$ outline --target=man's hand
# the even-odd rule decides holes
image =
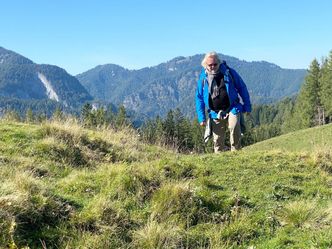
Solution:
[[[200,123],[200,126],[204,127],[205,125],[206,127],[206,121],[204,121]]]

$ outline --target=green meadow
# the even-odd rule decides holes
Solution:
[[[109,128],[85,129],[73,121],[49,122],[40,125],[0,121],[0,248],[191,248],[258,248],[332,248],[332,125],[321,126],[288,134],[258,143],[237,152],[227,152],[219,154],[189,155],[179,154],[164,148],[141,143],[137,133],[132,129],[114,130]]]

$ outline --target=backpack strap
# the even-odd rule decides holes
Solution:
[[[237,92],[239,90],[236,87],[235,82],[235,78],[232,72],[230,67],[227,65],[226,61],[223,60],[221,64],[222,64],[226,67],[226,71],[225,71],[230,78],[232,83],[233,84],[235,89],[236,89]],[[238,96],[237,101],[238,102],[240,101]]]
[[[226,67],[226,71],[225,71],[230,77],[233,84],[234,84],[234,77],[231,71],[231,69],[227,64],[225,60],[224,60],[220,63],[222,64]]]

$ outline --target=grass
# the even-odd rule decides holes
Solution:
[[[195,155],[181,155],[159,147],[142,144],[133,130],[116,131],[109,129],[92,130],[84,129],[74,122],[56,123],[52,122],[39,125],[4,122],[0,123],[0,176],[2,180],[0,187],[0,248],[201,248],[332,248],[332,202],[331,151],[327,145],[327,139],[332,126],[325,126],[313,132],[324,138],[315,142],[315,151],[304,146],[306,137],[313,138],[304,131],[265,142],[271,146],[255,145],[235,153]],[[296,148],[285,150],[286,144],[292,144],[291,137],[302,144],[302,151]]]
[[[260,142],[246,148],[246,150],[254,150],[252,151],[261,150],[280,150],[286,152],[309,152],[323,150],[329,150],[331,153],[332,145],[332,124],[328,124],[323,126],[319,126],[290,133],[277,137]]]

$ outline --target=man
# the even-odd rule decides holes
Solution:
[[[214,150],[216,153],[225,150],[225,140],[226,126],[228,125],[230,132],[230,140],[231,150],[234,151],[240,149],[241,145],[240,144],[241,135],[240,122],[241,113],[251,112],[251,104],[249,94],[246,86],[239,74],[233,69],[228,67],[224,60],[222,63],[216,52],[211,52],[206,54],[201,64],[202,64],[203,68],[200,75],[196,91],[196,109],[198,117],[198,120],[201,126],[206,126],[206,134],[204,139],[208,139],[212,132],[214,144]],[[206,109],[210,119],[206,120],[205,109]],[[239,96],[241,97],[243,104],[240,101]]]

